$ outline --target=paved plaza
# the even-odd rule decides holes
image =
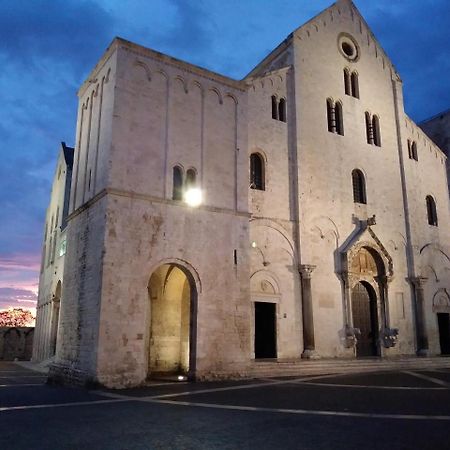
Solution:
[[[358,374],[266,378],[241,381],[198,383],[171,383],[155,381],[145,387],[117,391],[100,389],[96,390],[46,385],[45,376],[13,363],[1,362],[0,367],[0,449],[260,449],[435,449],[450,449],[450,369],[411,370]]]

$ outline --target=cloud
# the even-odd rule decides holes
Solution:
[[[416,120],[419,121],[446,109],[450,106],[450,90],[448,74],[450,70],[450,54],[447,49],[450,41],[450,28],[448,24],[450,17],[450,12],[448,0],[434,0],[433,2],[413,1],[406,5],[402,3],[385,1],[373,2],[364,6],[367,15],[367,19],[377,37],[389,56],[393,61],[403,80],[406,111]]]
[[[37,302],[37,297],[36,293],[30,290],[13,288],[0,288],[0,309],[7,309],[13,307],[20,307],[24,308],[33,309]]]
[[[0,3],[0,52],[6,56],[10,62],[16,64],[27,71],[31,68],[45,74],[50,68],[46,65],[52,61],[65,61],[68,66],[65,76],[71,76],[74,70],[78,76],[86,66],[92,64],[93,57],[98,56],[105,39],[114,24],[114,18],[106,11],[93,1],[63,0],[35,0],[31,2],[18,2],[9,0]]]

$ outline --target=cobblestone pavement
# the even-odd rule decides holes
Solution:
[[[45,385],[45,376],[12,363],[0,362],[0,449],[259,449],[408,449],[450,449],[450,369],[445,369],[357,374],[255,379],[243,381],[203,383],[176,383],[154,382],[145,387],[123,390],[89,390]]]

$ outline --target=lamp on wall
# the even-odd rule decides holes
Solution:
[[[194,187],[187,189],[184,195],[184,199],[187,205],[193,207],[197,207],[201,205],[202,201],[202,193],[201,189]]]

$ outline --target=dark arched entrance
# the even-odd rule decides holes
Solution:
[[[438,322],[439,336],[440,346],[441,350],[441,354],[446,356],[450,355],[450,313],[437,313]]]
[[[51,333],[50,352],[50,356],[54,356],[56,353],[57,338],[58,334],[59,318],[60,307],[61,295],[62,286],[61,285],[61,281],[58,281],[55,292],[52,302],[51,321]]]
[[[195,374],[196,348],[196,328],[197,294],[196,285],[191,273],[185,268],[176,264],[164,264],[154,271],[149,281],[150,315],[150,333],[148,351],[148,377],[163,374],[186,374],[192,378]]]
[[[379,352],[378,347],[378,319],[376,295],[374,290],[367,282],[359,282],[353,287],[351,297],[353,324],[354,328],[358,328],[361,334],[357,337],[356,354],[357,357],[373,356],[378,356]]]
[[[380,341],[379,337],[380,329],[386,328],[387,318],[387,313],[385,303],[387,296],[387,280],[384,262],[378,252],[371,247],[367,246],[362,246],[353,253],[350,266],[351,292],[351,308],[353,328],[361,331],[356,337],[356,357],[375,356],[380,356],[381,352]]]

